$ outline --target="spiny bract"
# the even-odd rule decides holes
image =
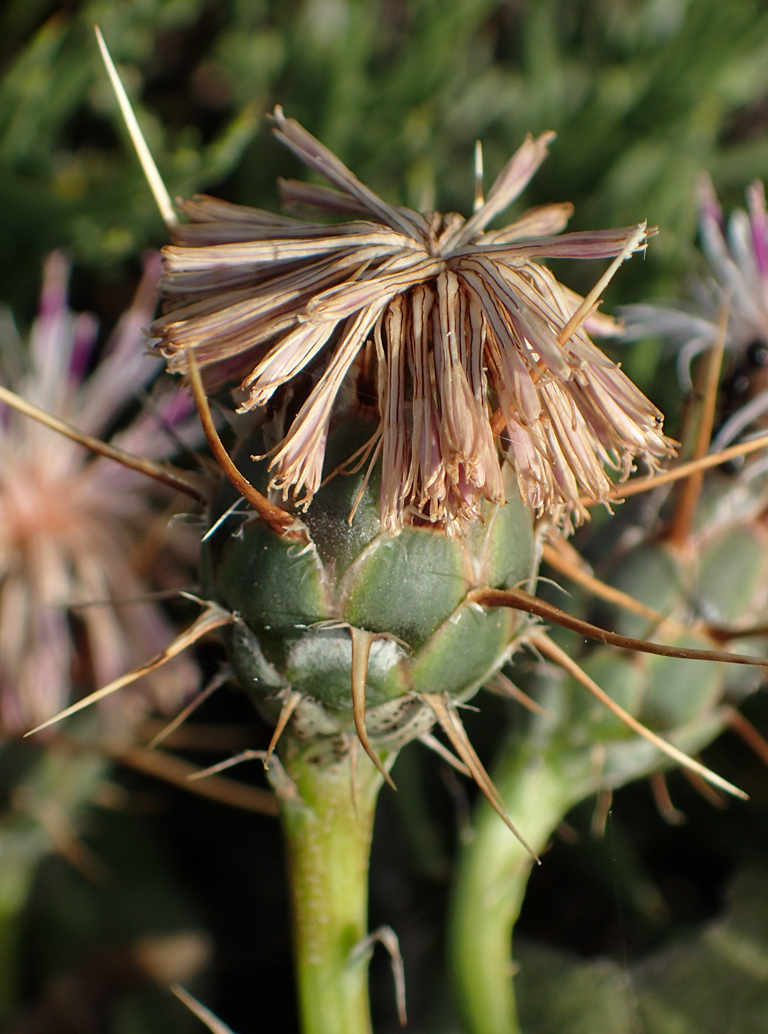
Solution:
[[[272,719],[289,692],[297,694],[291,729],[299,739],[316,738],[344,751],[345,735],[353,730],[354,651],[370,648],[365,679],[366,724],[371,740],[379,749],[394,750],[428,730],[436,718],[420,694],[449,694],[452,701],[468,700],[509,658],[525,620],[512,610],[487,610],[467,600],[472,588],[510,587],[532,578],[536,562],[532,514],[515,494],[505,505],[487,507],[485,519],[460,538],[451,538],[430,526],[410,526],[393,537],[380,527],[378,466],[369,480],[362,472],[335,475],[321,488],[293,536],[280,536],[256,515],[239,507],[233,489],[223,488],[215,507],[216,528],[206,539],[205,566],[214,596],[239,616],[229,634],[230,656],[242,683]],[[370,434],[370,425],[346,421],[330,434],[329,456],[344,457]],[[257,486],[267,480],[266,464],[249,460],[250,453],[264,451],[258,432],[241,443],[237,463]],[[360,495],[352,520],[347,519]]]

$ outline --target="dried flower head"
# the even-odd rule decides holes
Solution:
[[[92,457],[83,447],[0,404],[0,725],[6,732],[22,732],[55,714],[75,698],[147,659],[173,640],[173,630],[158,605],[144,600],[149,587],[137,564],[142,548],[165,523],[152,504],[147,479],[108,460]],[[135,301],[122,318],[100,361],[86,377],[98,331],[92,316],[72,313],[67,306],[68,263],[59,252],[46,261],[40,309],[27,346],[19,339],[9,314],[0,314],[0,371],[4,383],[35,405],[93,435],[103,435],[136,399],[157,368],[141,352],[142,329],[152,314],[159,269],[158,256],[149,259]],[[190,407],[175,394],[137,417],[112,438],[114,444],[152,458],[161,459],[176,447],[171,435],[162,433],[163,426],[178,425]],[[198,682],[192,661],[176,660],[143,682],[149,695],[121,699],[121,707],[174,709]]]
[[[692,302],[626,306],[622,311],[626,319],[626,336],[630,339],[654,335],[666,338],[677,354],[679,378],[684,387],[691,389],[691,364],[697,356],[713,347],[721,331],[721,315],[727,308],[727,322],[724,345],[726,356],[726,395],[722,423],[711,445],[713,451],[723,448],[766,417],[768,409],[768,382],[764,376],[756,380],[751,375],[768,368],[768,217],[763,183],[756,181],[746,191],[747,209],[734,209],[726,222],[709,177],[703,176],[699,184],[700,234],[703,252],[711,268],[711,275],[694,281],[691,286]]]
[[[187,222],[172,229],[173,244],[164,250],[166,312],[151,328],[172,370],[184,372],[192,348],[211,388],[241,378],[242,412],[263,405],[292,386],[294,418],[271,454],[271,488],[307,507],[322,480],[325,440],[333,413],[357,405],[376,405],[379,425],[369,448],[382,458],[382,523],[392,534],[415,519],[458,529],[479,516],[482,501],[503,502],[501,464],[506,458],[514,467],[522,496],[537,513],[567,512],[585,516],[580,496],[601,500],[611,488],[605,465],[627,476],[636,456],[653,466],[672,449],[661,433],[661,414],[591,342],[584,328],[594,306],[561,284],[539,259],[625,257],[646,245],[645,226],[561,235],[572,208],[558,203],[533,209],[501,230],[486,228],[520,194],[544,158],[553,133],[526,139],[470,219],[389,205],[360,182],[333,154],[277,107],[274,114],[276,136],[331,187],[282,182],[283,200],[350,220],[330,225],[305,222],[201,196],[180,205]],[[592,316],[592,328],[611,330],[612,320]]]

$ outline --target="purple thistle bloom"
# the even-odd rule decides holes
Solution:
[[[697,356],[713,347],[718,337],[721,314],[727,308],[728,318],[724,345],[726,357],[726,394],[724,419],[712,443],[713,452],[723,448],[763,421],[768,411],[768,385],[764,376],[753,376],[768,368],[768,223],[764,185],[757,180],[746,189],[747,209],[734,209],[726,222],[709,177],[702,177],[699,187],[701,244],[712,273],[692,283],[690,303],[631,305],[620,310],[626,321],[626,338],[630,340],[651,336],[664,337],[677,355],[679,379],[685,388],[692,387],[691,365]]]
[[[149,564],[165,569],[165,576],[184,577],[180,557],[163,556],[161,565],[156,564],[157,533],[165,522],[153,504],[157,487],[145,477],[105,459],[92,457],[83,447],[0,404],[0,728],[14,735],[46,720],[79,697],[148,659],[171,642],[175,632],[158,604],[140,601],[161,584],[145,577]],[[67,306],[68,263],[59,252],[46,260],[40,309],[26,348],[7,313],[0,322],[0,372],[5,385],[35,405],[93,435],[104,436],[145,389],[158,365],[142,354],[142,329],[152,317],[159,267],[158,255],[149,256],[136,298],[119,323],[94,370],[87,376],[98,331],[92,316],[73,313]],[[148,706],[172,711],[197,687],[197,669],[188,659],[176,659],[137,684],[138,689],[109,705],[114,719],[122,724],[131,713],[142,714]],[[150,411],[144,411],[112,438],[112,442],[159,460],[177,448]]]

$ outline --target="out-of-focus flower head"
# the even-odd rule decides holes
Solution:
[[[540,260],[549,257],[590,258],[625,257],[646,245],[646,227],[562,234],[572,206],[557,203],[530,210],[501,230],[486,229],[520,193],[543,160],[553,133],[526,139],[470,219],[390,205],[364,186],[331,152],[278,108],[274,117],[276,137],[332,186],[282,182],[282,196],[289,204],[348,219],[331,225],[306,222],[201,196],[180,204],[187,223],[172,229],[173,244],[164,250],[166,312],[152,327],[171,370],[186,372],[191,348],[211,390],[240,379],[241,412],[270,403],[285,417],[271,454],[271,488],[307,507],[322,480],[325,444],[332,417],[360,406],[375,410],[379,424],[368,453],[382,460],[381,519],[391,534],[410,522],[429,522],[455,532],[479,516],[483,499],[497,504],[505,499],[500,466],[507,459],[515,470],[522,498],[538,513],[586,516],[580,497],[602,500],[611,487],[606,465],[627,477],[637,456],[653,467],[673,450],[661,433],[661,414],[591,342],[586,330],[612,332],[614,324],[608,317],[573,318],[584,299],[562,285]]]
[[[173,640],[174,632],[159,605],[145,600],[152,587],[143,569],[154,562],[166,521],[155,506],[156,488],[150,480],[107,459],[93,457],[81,446],[0,403],[0,728],[9,733],[23,732],[49,718],[78,697],[147,660]],[[160,257],[148,257],[140,288],[90,375],[98,328],[92,316],[72,313],[67,304],[68,263],[61,253],[53,253],[46,262],[40,307],[27,347],[19,338],[9,313],[0,314],[0,372],[5,385],[37,406],[96,437],[108,433],[142,393],[158,366],[143,354],[142,330],[153,315]],[[138,414],[113,437],[111,443],[149,458],[161,459],[178,447],[168,428],[183,428],[190,411],[189,401],[174,392]],[[120,698],[121,718],[150,706],[173,710],[197,685],[196,669],[190,660],[176,659],[137,684],[137,690]]]
[[[713,450],[724,447],[742,434],[768,413],[768,391],[753,391],[749,372],[768,366],[768,218],[763,184],[756,180],[746,191],[747,209],[734,209],[726,222],[709,176],[702,176],[699,186],[701,247],[711,269],[711,275],[696,280],[691,286],[692,302],[625,306],[620,312],[626,322],[626,339],[654,336],[666,338],[677,355],[679,379],[684,387],[691,388],[691,364],[697,356],[714,346],[720,332],[719,323],[723,309],[728,309],[725,341],[726,365],[726,393],[724,418],[712,445]]]

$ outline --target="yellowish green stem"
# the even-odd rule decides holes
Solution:
[[[477,811],[472,840],[463,849],[454,890],[449,936],[454,991],[471,1034],[520,1034],[513,984],[512,930],[519,915],[533,859],[484,801]],[[520,746],[509,751],[500,771],[494,772],[494,781],[514,822],[539,855],[544,849],[551,835],[570,807],[585,795],[593,779],[587,754],[569,765],[563,756],[538,754]]]
[[[294,950],[303,1034],[368,1034],[371,1030],[368,988],[368,952],[354,952],[367,936],[368,877],[373,820],[377,795],[384,779],[361,751],[352,764],[349,754],[340,761],[311,760],[306,751],[290,742],[283,756],[284,768],[296,786],[301,801],[283,800],[281,815],[287,850],[294,923]]]

